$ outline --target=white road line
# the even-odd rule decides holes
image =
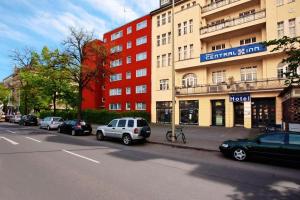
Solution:
[[[5,137],[0,137],[0,139],[3,139],[10,143],[14,145],[16,145],[20,144],[16,142]]]
[[[16,133],[16,132],[8,130],[6,131],[14,134]]]
[[[30,137],[24,137],[26,138],[33,141],[41,143],[42,142],[38,140]]]
[[[70,154],[76,156],[90,161],[95,163],[100,164],[100,162],[96,160],[91,159],[86,157],[72,152],[62,149],[62,151]]]

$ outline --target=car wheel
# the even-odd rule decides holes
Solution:
[[[72,136],[76,136],[76,134],[75,130],[72,130],[71,134]]]
[[[39,129],[42,129],[42,126],[40,124]]]
[[[234,150],[233,153],[233,158],[238,161],[242,161],[246,160],[247,156],[247,155],[246,151],[242,148],[238,148]]]
[[[47,130],[50,131],[51,130],[50,126],[47,126]]]
[[[104,140],[104,136],[102,132],[103,131],[97,131],[96,136],[97,140],[101,141]]]
[[[124,134],[122,138],[123,144],[127,145],[131,145],[132,141],[132,139],[130,135],[128,134]]]

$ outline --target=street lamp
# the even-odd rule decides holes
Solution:
[[[175,0],[172,0],[172,142],[175,142],[175,102],[176,104],[175,99],[176,90],[175,85],[175,27],[174,16],[175,16],[174,12],[175,4]]]

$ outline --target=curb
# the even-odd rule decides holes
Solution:
[[[198,147],[186,146],[175,144],[173,144],[161,142],[147,141],[148,143],[160,145],[169,146],[174,148],[189,149],[200,151],[213,152],[220,152],[217,150],[210,149]]]

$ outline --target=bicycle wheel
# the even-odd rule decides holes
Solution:
[[[185,145],[186,142],[186,138],[184,134],[185,133],[181,133],[182,137],[182,140]]]
[[[172,140],[172,131],[167,131],[166,136],[167,141],[171,142]]]

